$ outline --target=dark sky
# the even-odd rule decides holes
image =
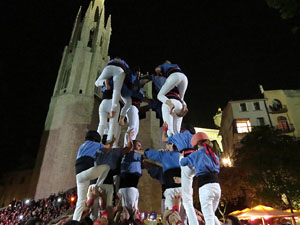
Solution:
[[[185,99],[190,110],[186,120],[191,121],[194,125],[204,127],[213,127],[212,118],[218,107],[224,107],[229,100],[259,97],[258,85],[262,83],[266,90],[275,89],[299,89],[300,55],[300,35],[291,33],[294,20],[282,20],[277,11],[268,8],[264,0],[253,0],[249,1],[237,0],[228,1],[218,0],[180,1],[106,0],[106,13],[112,14],[112,33],[110,45],[110,54],[122,56],[131,66],[140,65],[143,72],[152,72],[153,68],[167,59],[179,65],[188,77],[189,84]],[[25,1],[2,1],[2,13],[0,13],[1,37],[0,65],[1,81],[1,167],[13,168],[25,165],[36,153],[58,71],[64,46],[68,44],[74,21],[80,5],[86,8],[89,0],[31,0]]]

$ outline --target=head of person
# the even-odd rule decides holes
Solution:
[[[88,217],[86,217],[80,221],[79,224],[82,225],[93,225],[93,221]]]
[[[133,140],[133,150],[142,150],[142,145],[141,141],[137,140]]]
[[[241,223],[237,217],[231,215],[227,215],[226,217],[225,215],[225,223],[228,225],[241,225]]]
[[[204,143],[209,146],[212,147],[213,147],[211,141],[210,142],[209,138],[206,133],[202,132],[196,132],[198,133],[194,134],[191,140],[191,144],[194,148],[199,149],[203,147],[204,145]]]
[[[93,130],[89,130],[86,134],[85,139],[87,141],[91,141],[100,143],[101,141],[101,137],[98,132]]]
[[[43,224],[43,220],[39,218],[32,218],[28,220],[26,224],[27,225],[42,225]]]
[[[165,60],[164,64],[172,64],[169,60]]]
[[[185,123],[183,122],[181,126],[181,130],[180,131],[181,133],[187,130],[188,131],[192,134],[194,135],[196,133],[194,128],[191,124],[187,123]]]
[[[178,151],[178,150],[177,146],[171,143],[167,143],[166,146],[166,150],[169,151]]]
[[[63,224],[66,225],[79,225],[81,224],[77,221],[75,220],[71,220]]]
[[[167,209],[168,210],[165,210],[163,217],[164,224],[169,225],[174,225],[183,224],[183,223],[180,216],[178,212],[174,211],[173,213],[172,211]]]
[[[134,75],[137,75],[135,76],[139,77],[141,73],[140,71],[140,67],[138,66],[134,66],[136,67],[133,67],[132,71]]]

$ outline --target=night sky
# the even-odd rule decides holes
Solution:
[[[196,126],[214,128],[212,119],[219,106],[223,108],[229,100],[247,99],[260,97],[258,85],[262,84],[266,90],[277,89],[299,89],[300,55],[300,33],[293,34],[291,30],[294,25],[294,20],[282,20],[277,11],[269,8],[263,0],[239,1],[210,0],[182,1],[106,0],[106,15],[112,14],[112,33],[109,52],[111,56],[120,56],[126,60],[130,66],[141,66],[142,71],[152,73],[154,68],[167,59],[179,65],[189,79],[189,84],[185,99],[190,110],[185,120],[192,122]],[[0,13],[1,33],[0,69],[1,77],[1,162],[1,170],[15,168],[27,168],[36,154],[56,79],[64,47],[69,41],[75,17],[81,4],[85,9],[90,2],[86,0],[31,0],[25,1],[2,1],[2,13]]]

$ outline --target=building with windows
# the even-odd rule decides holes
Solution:
[[[268,113],[266,106],[266,99],[252,99],[250,100],[229,101],[222,113],[222,116],[220,130],[220,134],[222,137],[222,144],[225,158],[231,158],[233,154],[235,148],[240,147],[240,141],[247,133],[251,132],[254,126],[260,126],[271,125],[271,119]]]
[[[262,90],[263,93],[266,100],[267,107],[271,120],[272,126],[279,130],[284,134],[294,136],[298,138],[300,137],[300,90],[272,90],[266,91]]]
[[[251,132],[254,126],[263,126],[268,125],[273,127],[285,135],[289,135],[299,139],[300,135],[300,89],[296,90],[271,90],[265,91],[262,86],[260,86],[261,92],[265,97],[261,99],[256,99],[233,101],[230,100],[222,112],[218,112],[214,117],[215,123],[220,125],[220,134],[222,137],[222,144],[224,152],[224,157],[230,157],[233,155],[234,149],[240,147],[240,141],[247,133]],[[219,121],[219,117],[221,117],[221,122]]]

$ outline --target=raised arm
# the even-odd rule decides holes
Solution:
[[[164,122],[163,126],[162,139],[163,144],[164,143],[168,143],[168,138],[167,134],[168,126],[166,122]]]
[[[127,154],[131,149],[132,151],[133,147],[132,137],[134,133],[134,131],[135,130],[131,129],[126,133],[128,133],[127,138],[127,144],[125,148],[123,150],[123,154]]]
[[[105,144],[103,148],[107,149],[111,149],[115,140],[116,140],[115,137],[113,137],[110,143]]]

